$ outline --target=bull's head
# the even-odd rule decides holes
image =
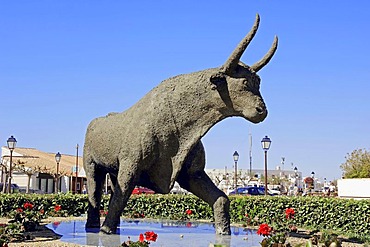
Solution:
[[[262,59],[251,66],[249,66],[240,61],[242,55],[258,30],[260,18],[257,13],[255,22],[251,30],[238,45],[226,62],[219,70],[219,72],[211,76],[210,80],[212,84],[213,89],[217,89],[226,106],[225,110],[227,115],[237,116],[241,116],[254,123],[262,122],[267,116],[267,110],[259,90],[260,86],[260,78],[256,73],[266,65],[272,58],[277,48],[278,38],[275,36],[272,46],[265,56]]]

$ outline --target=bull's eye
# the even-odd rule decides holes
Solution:
[[[246,86],[248,85],[248,82],[245,78],[245,80],[243,80],[243,85]]]
[[[246,90],[250,90],[250,84],[246,78],[244,81],[243,79],[243,88]]]

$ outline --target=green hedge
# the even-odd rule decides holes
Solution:
[[[263,223],[273,224],[275,220],[284,217],[285,208],[293,208],[296,212],[294,219],[294,223],[299,227],[308,229],[325,230],[329,229],[348,236],[370,241],[370,200],[352,200],[322,197],[293,197],[277,196],[273,197],[255,196],[250,197],[242,196],[232,196],[230,210],[231,221],[235,223],[245,223],[249,218],[249,223],[257,225]],[[124,216],[128,216],[143,215],[148,218],[182,219],[203,220],[212,220],[213,215],[212,210],[207,204],[195,196],[185,195],[145,195],[141,196],[132,196],[129,201],[123,213]],[[54,195],[0,194],[0,217],[6,217],[10,211],[15,210],[26,202],[31,202],[37,206],[43,206],[46,211],[53,209],[54,205],[62,205],[63,210],[69,215],[78,216],[86,213],[87,207],[87,195],[62,194]],[[107,210],[108,206],[109,196],[103,197],[102,210]],[[192,214],[188,215],[184,212],[188,209],[192,210]]]
[[[24,194],[17,193],[13,194],[0,194],[0,217],[7,217],[10,212],[22,207],[25,202],[31,202],[36,209],[43,208],[46,214],[50,211],[54,211],[54,205],[61,205],[66,216],[79,216],[87,212],[87,195],[60,194],[50,194],[46,195],[30,194]]]
[[[231,217],[234,222],[239,222],[244,219],[246,213],[256,224],[264,223],[273,224],[275,219],[284,217],[285,208],[293,208],[296,213],[294,217],[294,222],[298,227],[323,231],[324,230],[331,230],[340,234],[351,237],[358,238],[363,240],[370,241],[370,200],[352,200],[313,196],[315,197],[278,197],[231,197]]]

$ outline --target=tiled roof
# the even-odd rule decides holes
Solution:
[[[56,173],[56,169],[57,165],[55,159],[55,153],[49,153],[43,152],[34,148],[26,148],[16,147],[13,152],[13,164],[17,164],[19,162],[25,162],[23,166],[32,168],[36,170],[39,169],[47,173]],[[67,175],[67,176],[72,174],[72,170],[74,166],[76,166],[76,155],[61,154],[61,159],[59,165],[59,170],[60,174]],[[79,173],[80,173],[83,166],[83,159],[79,155],[78,160]],[[3,156],[3,159],[7,160],[11,157],[7,156]],[[79,177],[83,175],[83,174],[79,174]],[[74,171],[72,175],[75,175]]]

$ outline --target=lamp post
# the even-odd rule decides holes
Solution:
[[[9,139],[8,137],[7,144],[8,148],[10,151],[10,163],[9,167],[8,190],[9,195],[12,192],[11,189],[12,171],[12,155],[13,151],[15,148],[17,142],[15,138],[12,135]]]
[[[58,184],[59,180],[58,182],[59,178],[59,165],[61,158],[61,154],[58,152],[55,156],[55,160],[57,165],[56,168],[56,173],[55,188],[55,189],[58,194],[58,186],[59,188]]]
[[[294,178],[295,186],[299,187],[299,181],[298,172],[298,168],[296,167],[294,167],[294,174],[295,180]]]
[[[296,166],[294,169],[295,178],[297,179],[298,175],[298,169]]]
[[[237,164],[239,157],[239,155],[237,151],[235,151],[233,155],[233,159],[235,163],[234,170],[235,168],[234,179],[234,183],[235,191],[235,195],[237,192]]]
[[[269,150],[271,143],[271,142],[270,138],[267,136],[265,136],[262,140],[261,142],[263,150],[264,150],[265,158],[265,169],[264,173],[265,177],[264,179],[265,185],[265,195],[268,195],[267,180],[267,151]]]
[[[313,185],[313,190],[315,190],[315,181],[314,176],[315,178],[315,172],[312,171],[311,173],[312,183],[313,181],[312,187]]]

